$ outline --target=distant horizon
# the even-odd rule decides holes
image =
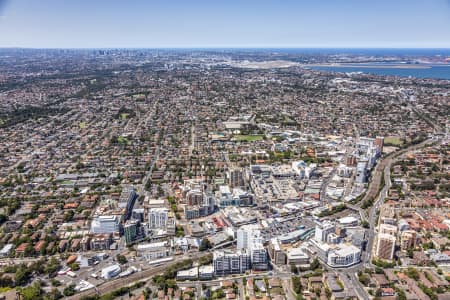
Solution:
[[[373,50],[371,49],[380,50],[450,50],[450,46],[448,47],[376,47],[370,47],[354,46],[356,47],[332,46],[327,47],[321,46],[300,46],[296,47],[272,46],[225,46],[221,47],[217,46],[181,46],[177,47],[171,46],[137,47],[61,47],[32,47],[0,46],[0,49],[14,49],[37,50],[117,50],[121,49],[130,50],[173,50],[183,49],[190,50],[207,50],[211,49],[226,50],[238,50],[242,49],[255,50],[275,50],[279,49],[282,50],[286,49],[299,50],[303,49],[312,50],[320,49],[349,50]]]

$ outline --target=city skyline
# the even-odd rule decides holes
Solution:
[[[84,0],[67,3],[51,0],[35,2],[23,0],[12,1],[2,0],[0,4],[0,47],[47,48],[450,48],[450,41],[441,38],[450,35],[450,2],[442,0],[430,1],[406,1],[367,3],[352,0],[344,3],[335,3],[331,1],[322,1],[318,3],[285,1],[281,4],[274,1],[232,1],[211,3],[206,1],[153,1],[149,3],[145,1],[135,1],[126,5],[118,1],[97,1],[90,3]]]

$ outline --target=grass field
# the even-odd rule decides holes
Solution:
[[[392,136],[394,137],[385,137],[384,142],[385,144],[397,146],[400,146],[404,143],[403,142],[399,137]]]
[[[79,124],[79,128],[82,129],[86,128],[86,122],[82,121],[84,122],[80,122]]]
[[[145,94],[135,94],[132,96],[134,100],[145,100],[145,96],[146,98]]]
[[[127,119],[128,115],[127,113],[123,113],[122,112],[121,117],[123,120]]]
[[[243,141],[248,142],[259,141],[263,139],[263,135],[235,135],[234,138],[237,141]]]
[[[117,138],[117,142],[120,143],[130,145],[131,143],[127,138],[120,136]]]

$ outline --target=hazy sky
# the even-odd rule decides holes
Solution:
[[[64,48],[105,47],[257,47],[444,47],[450,48],[450,0],[227,0],[0,0],[0,47],[60,47]]]

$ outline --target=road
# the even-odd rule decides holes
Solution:
[[[238,281],[238,285],[239,299],[241,300],[245,300],[245,288],[243,283],[243,279],[242,279]]]
[[[141,184],[137,187],[137,193],[141,195],[144,193],[146,184],[151,177],[154,167],[155,166],[157,161],[159,158],[160,150],[160,146],[158,145],[155,151],[155,154],[146,175],[144,177]]]
[[[195,149],[195,144],[196,134],[195,129],[196,131],[195,124],[192,124],[191,129],[191,142],[189,146],[189,155],[192,156],[193,152]]]
[[[285,292],[287,300],[295,300],[296,298],[296,297],[291,287],[291,280],[285,279],[283,279],[282,282],[282,286]]]
[[[338,167],[333,167],[333,169],[323,181],[321,186],[320,193],[320,205],[323,206],[324,204],[324,203],[328,198],[326,194],[326,190],[328,186],[336,172],[337,168]]]
[[[359,299],[369,300],[370,299],[367,292],[365,290],[357,277],[357,276],[356,272],[352,272],[348,274],[349,279],[352,284],[352,286],[357,294]]]

